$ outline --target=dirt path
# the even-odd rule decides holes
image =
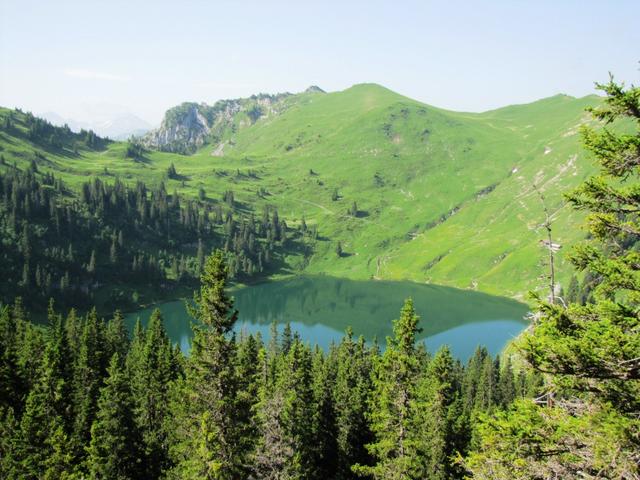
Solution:
[[[301,199],[299,199],[300,202],[309,204],[313,206],[317,207],[333,215],[335,215],[335,212],[320,204],[315,203],[307,200]]]

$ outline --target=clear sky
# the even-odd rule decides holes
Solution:
[[[456,110],[481,111],[513,103],[521,103],[563,92],[577,97],[594,93],[593,81],[606,81],[609,70],[624,81],[640,84],[640,0],[623,0],[385,1],[209,1],[119,0],[97,1],[0,0],[0,106],[24,108],[36,112],[53,111],[72,118],[88,106],[104,105],[128,110],[157,125],[166,109],[183,101],[213,101],[261,92],[301,91],[313,83],[328,91],[342,90],[356,83],[373,82],[432,105]]]

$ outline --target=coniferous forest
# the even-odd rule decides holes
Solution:
[[[238,314],[227,291],[230,270],[220,249],[205,259],[199,288],[190,307],[194,333],[190,354],[186,355],[170,342],[157,309],[144,329],[139,322],[130,336],[118,311],[106,322],[93,310],[81,316],[74,309],[63,315],[51,300],[46,327],[33,325],[20,297],[0,311],[0,471],[2,478],[187,479],[325,479],[586,478],[638,479],[640,455],[640,377],[638,321],[637,181],[640,146],[640,89],[625,89],[612,81],[600,87],[608,94],[605,104],[591,113],[608,124],[623,117],[635,128],[631,133],[616,134],[608,128],[583,130],[585,145],[601,163],[602,171],[567,196],[575,208],[588,210],[591,239],[574,250],[572,259],[578,271],[589,271],[598,281],[587,302],[575,303],[538,299],[531,327],[515,342],[517,354],[493,358],[481,346],[464,365],[445,347],[431,353],[415,340],[422,321],[410,298],[405,302],[384,350],[348,332],[326,352],[305,342],[288,327],[280,336],[273,326],[271,339],[230,333]]]
[[[287,327],[280,336],[275,329],[267,344],[258,336],[229,336],[237,314],[226,291],[228,271],[220,251],[207,258],[193,312],[195,334],[190,355],[186,356],[170,343],[159,310],[154,312],[145,329],[138,324],[130,337],[119,311],[105,323],[93,310],[81,317],[72,309],[68,315],[59,314],[51,301],[46,328],[32,325],[20,299],[2,310],[2,436],[0,469],[3,478],[358,478],[459,478],[466,469],[455,458],[468,452],[472,444],[473,426],[479,416],[507,408],[517,399],[533,398],[543,393],[542,377],[532,369],[515,372],[509,360],[503,363],[481,347],[464,366],[444,347],[432,355],[415,342],[421,321],[408,299],[393,326],[394,334],[384,351],[347,331],[343,340],[326,352],[309,346]]]
[[[0,157],[0,163],[6,167],[0,174],[0,257],[3,263],[4,282],[0,286],[0,300],[9,303],[16,296],[22,296],[27,307],[40,314],[46,312],[48,298],[54,298],[60,307],[88,309],[97,304],[103,310],[115,302],[123,309],[137,306],[143,299],[156,300],[196,286],[206,255],[213,248],[224,248],[232,277],[240,281],[252,281],[278,268],[279,257],[285,248],[304,248],[304,240],[315,237],[315,232],[288,229],[286,222],[279,218],[277,209],[264,209],[258,217],[238,205],[231,190],[218,199],[208,198],[204,189],[198,199],[183,198],[176,192],[168,193],[163,181],[153,188],[140,181],[130,186],[105,171],[103,177],[82,182],[78,194],[50,171],[38,166],[47,164],[46,155],[34,155],[27,169],[5,164],[4,156]],[[15,111],[8,116],[0,131],[29,139],[37,144],[72,155],[80,148],[98,150],[109,142],[90,132],[73,133],[68,128],[56,127],[30,114]]]

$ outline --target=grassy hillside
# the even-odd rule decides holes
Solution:
[[[89,177],[98,176],[108,181],[116,176],[130,184],[139,179],[152,186],[165,179],[168,191],[196,197],[202,187],[211,203],[221,201],[223,192],[231,189],[241,208],[258,214],[265,205],[276,207],[291,229],[299,226],[303,218],[308,226],[317,225],[319,235],[315,240],[307,239],[309,249],[290,249],[282,274],[301,272],[323,273],[357,279],[402,279],[448,285],[517,297],[543,284],[545,252],[539,244],[544,213],[533,184],[545,195],[548,208],[553,212],[555,241],[566,247],[584,235],[575,227],[580,220],[563,204],[561,194],[583,180],[593,169],[578,144],[578,127],[587,120],[583,109],[598,102],[595,96],[578,99],[560,95],[525,105],[513,106],[480,114],[450,112],[422,104],[374,84],[362,84],[337,93],[308,92],[287,98],[288,105],[282,114],[259,119],[256,123],[239,122],[236,128],[228,129],[218,145],[206,145],[191,156],[149,151],[140,159],[126,158],[127,143],[110,143],[101,150],[80,149],[76,155],[49,149],[1,132],[0,145],[6,163],[29,163],[37,150],[40,169],[50,169],[68,185],[77,187]],[[569,273],[562,259],[565,248],[560,252],[560,281],[566,283]],[[166,171],[173,162],[180,177],[167,179]],[[335,252],[339,241],[345,254],[339,258]],[[357,203],[357,215],[350,212]]]

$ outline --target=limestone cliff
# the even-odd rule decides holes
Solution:
[[[233,142],[233,134],[238,130],[254,124],[262,119],[280,114],[290,106],[290,99],[299,96],[288,93],[282,93],[274,95],[261,94],[239,99],[221,100],[212,105],[204,103],[185,102],[167,111],[159,128],[149,132],[141,139],[144,147],[160,150],[189,154],[206,144],[211,144],[214,148],[213,152],[217,155],[221,154],[225,144]],[[324,93],[320,88],[313,86],[300,95]]]

